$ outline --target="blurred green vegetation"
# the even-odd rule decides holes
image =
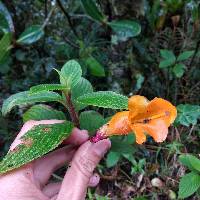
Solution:
[[[83,76],[91,82],[95,90],[112,90],[128,96],[139,94],[151,99],[157,96],[167,99],[177,106],[178,116],[165,143],[156,145],[150,137],[146,144],[140,146],[136,145],[132,136],[112,138],[112,149],[101,163],[97,170],[101,177],[101,183],[97,188],[88,190],[88,199],[177,199],[180,178],[188,172],[188,165],[183,166],[178,158],[183,152],[198,156],[200,147],[200,128],[198,121],[200,113],[200,2],[196,0],[126,0],[122,1],[110,0],[99,0],[95,1],[87,0],[34,0],[14,0],[10,1],[2,0],[0,5],[0,104],[12,94],[27,90],[32,86],[43,83],[58,83],[57,74],[53,68],[60,70],[63,64],[70,59],[76,59],[81,65],[83,72]],[[0,156],[6,155],[10,144],[22,125],[22,114],[31,106],[20,106],[5,117],[0,116]],[[89,120],[95,117],[98,124],[86,125],[91,132],[95,131],[114,111],[103,109],[96,109],[92,112],[87,110],[79,116],[88,115]],[[199,199],[198,192],[187,199]],[[155,184],[155,178],[159,179],[163,184]],[[59,110],[60,106],[56,103],[52,105]]]

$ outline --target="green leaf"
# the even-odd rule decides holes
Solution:
[[[179,198],[185,198],[190,196],[197,191],[200,186],[200,176],[197,174],[193,172],[192,172],[188,174],[187,174],[181,178],[179,186],[179,193],[178,191]]]
[[[39,104],[40,105],[35,105],[33,106],[23,114],[23,122],[26,122],[30,120],[46,120],[51,119],[66,120],[66,118],[63,112],[56,110],[50,107],[50,106]]]
[[[85,60],[85,63],[88,68],[89,68],[91,74],[98,77],[104,77],[105,75],[104,67],[93,57],[91,56]]]
[[[194,156],[189,154],[184,154],[186,155],[181,155],[179,156],[179,160],[182,164],[186,166],[192,171],[196,170],[200,172],[200,159],[199,159]]]
[[[167,59],[169,60],[162,60],[159,64],[159,68],[166,68],[171,66],[175,64],[175,60],[171,59]]]
[[[122,41],[126,41],[128,38],[133,37],[134,37],[140,34],[141,30],[141,26],[137,22],[130,20],[121,20],[119,21],[113,21],[108,23],[108,24],[116,34],[118,39],[118,40]]]
[[[200,186],[196,192],[197,199],[198,198],[200,198]]]
[[[27,53],[25,51],[18,49],[17,51],[16,49],[15,56],[18,61],[24,61],[28,58],[26,57]]]
[[[172,51],[163,49],[164,50],[160,50],[161,57],[165,59],[161,61],[159,65],[159,68],[165,68],[170,66],[174,64],[175,64],[176,58],[173,52]]]
[[[44,32],[40,25],[33,25],[25,29],[25,31],[21,34],[19,38],[16,42],[22,45],[26,45],[31,44],[39,40],[44,34]]]
[[[139,73],[135,75],[136,81],[135,87],[134,90],[136,91],[140,90],[145,79],[143,75]]]
[[[173,68],[173,71],[176,77],[179,78],[183,76],[186,66],[184,64],[180,63],[176,64]]]
[[[93,132],[95,131],[103,125],[105,124],[105,121],[102,115],[95,111],[91,111],[93,110],[89,111],[85,111],[81,113],[79,118],[80,120],[80,125],[81,129],[84,129],[90,131],[88,132]]]
[[[60,102],[62,101],[62,97],[58,94],[53,92],[43,92],[32,94],[29,93],[29,91],[26,91],[22,92],[15,94],[11,96],[3,102],[2,110],[2,114],[5,116],[13,107],[20,105],[26,104],[30,104],[38,102],[48,102],[55,101]]]
[[[82,75],[82,71],[81,67],[78,62],[74,60],[69,60],[71,61],[66,62],[62,68],[60,74],[60,80],[61,84],[65,86],[69,89],[70,89],[76,85],[80,80]]]
[[[81,0],[83,6],[85,10],[85,11],[91,18],[100,22],[104,22],[106,21],[106,17],[103,14],[98,8],[95,1],[93,0]]]
[[[176,58],[173,52],[174,51],[163,49],[161,50],[160,51],[161,57],[165,59],[166,60],[170,60],[168,59],[173,60],[174,60],[175,63]]]
[[[4,158],[0,163],[0,174],[7,172],[20,167],[42,156],[56,148],[65,139],[69,136],[73,127],[73,125],[69,122],[65,121],[64,123],[60,123],[48,125],[47,124],[43,125],[39,125],[35,126],[30,130],[23,136],[20,138],[22,142],[12,151],[8,152],[6,156]]]
[[[134,166],[138,165],[137,161],[135,159],[132,153],[127,153],[129,154],[123,154],[123,157],[127,159],[128,161],[132,163],[133,167]],[[145,159],[143,160],[144,159],[140,159],[139,162],[144,162]]]
[[[132,133],[127,134],[129,135],[123,136],[123,142],[127,143],[128,144],[134,144],[136,142],[136,138],[134,133],[130,132]]]
[[[182,61],[186,60],[191,57],[194,53],[196,51],[185,51],[179,55],[177,59],[177,61]]]
[[[91,105],[99,107],[107,108],[118,109],[127,109],[128,105],[128,99],[127,97],[116,93],[111,91],[98,91],[100,92],[95,92],[83,95],[78,98],[77,101],[86,105]]]
[[[123,154],[132,154],[136,151],[135,150],[134,146],[129,143],[126,139],[124,141],[121,137],[117,136],[113,136],[111,139],[112,146],[111,147],[111,151],[116,152]],[[125,138],[127,137],[126,135]]]
[[[60,84],[43,84],[35,86],[34,86],[30,88],[30,93],[36,93],[45,91],[60,90],[65,90],[67,89],[66,86],[64,86]]]
[[[78,111],[86,107],[86,105],[79,102],[77,100],[78,97],[83,95],[86,94],[91,93],[93,92],[93,88],[90,82],[84,78],[82,76],[81,78],[77,84],[73,87],[72,87],[71,91],[72,97],[72,101],[77,111]]]
[[[197,124],[197,119],[200,118],[200,106],[198,105],[185,104],[181,104],[177,106],[178,115],[175,122],[179,124],[181,124],[185,126],[189,126],[190,124],[195,125]]]
[[[120,153],[110,151],[107,156],[106,161],[106,166],[109,168],[115,166],[118,162],[121,156]]]
[[[14,24],[13,23],[12,18],[8,10],[4,4],[0,1],[0,29],[2,29],[4,33],[10,32],[14,33],[15,32],[14,28]]]
[[[0,62],[0,73],[4,74],[4,75],[8,73],[11,68],[12,64],[11,65],[12,61],[12,57],[9,55],[9,51],[5,56]]]
[[[5,58],[8,53],[10,44],[11,44],[10,35],[10,33],[5,33],[7,34],[4,34],[0,41],[0,62],[2,62],[4,58]]]

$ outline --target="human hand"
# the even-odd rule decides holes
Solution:
[[[0,176],[0,199],[3,200],[64,200],[81,200],[85,198],[88,186],[96,186],[99,181],[99,176],[92,173],[94,169],[111,145],[109,140],[105,139],[96,143],[91,143],[88,139],[88,135],[87,131],[74,128],[70,137],[65,142],[68,146],[61,148],[18,169],[12,171],[4,175]],[[13,150],[20,142],[20,137],[23,135],[35,125],[61,123],[61,120],[43,120],[41,121],[30,121],[24,124],[20,132],[11,146],[9,150]],[[53,172],[70,161],[71,161],[71,167],[67,171],[62,182],[52,183],[48,183],[49,180]]]

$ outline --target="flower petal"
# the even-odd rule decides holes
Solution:
[[[131,127],[134,133],[135,133],[136,139],[136,143],[141,144],[146,141],[146,135],[145,135],[143,130],[141,126],[133,125]]]
[[[154,119],[156,120],[151,120],[151,122],[147,124],[143,125],[143,129],[150,135],[151,135],[156,142],[162,142],[166,139],[168,132],[168,128],[164,120],[160,119]]]
[[[149,103],[149,101],[146,97],[138,95],[133,95],[135,96],[130,97],[128,103],[128,108],[130,112],[130,119],[134,119],[133,118],[140,113],[144,113],[145,112],[147,107]]]
[[[156,118],[156,114],[158,116],[161,114],[163,114],[163,116],[158,118],[160,118],[163,119],[167,125],[169,127],[171,123],[173,123],[177,115],[177,111],[175,106],[174,106],[169,102],[161,98],[155,98],[148,104],[147,109],[147,111],[148,115],[153,117],[154,115]]]
[[[120,135],[127,134],[132,131],[131,130],[131,129],[129,125],[128,114],[129,116],[129,111],[122,111],[124,112],[119,112],[114,115],[108,123],[108,128],[107,126],[106,134],[107,136],[114,135]]]

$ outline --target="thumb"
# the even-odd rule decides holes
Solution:
[[[75,200],[80,200],[85,199],[87,188],[89,181],[93,173],[94,168],[96,167],[100,160],[111,146],[110,140],[109,139],[105,139],[96,143],[92,143],[88,141],[82,145],[81,146],[77,151],[72,161],[71,166],[68,170],[64,178],[60,191],[58,195],[57,200],[64,200],[68,199]]]

